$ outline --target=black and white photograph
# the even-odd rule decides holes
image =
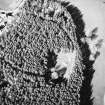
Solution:
[[[0,105],[105,105],[105,0],[0,0]]]

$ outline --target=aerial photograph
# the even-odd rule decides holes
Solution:
[[[105,0],[0,0],[0,105],[105,105],[105,42]]]

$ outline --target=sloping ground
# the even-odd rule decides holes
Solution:
[[[0,10],[11,11],[17,8],[20,4],[24,2],[24,0],[7,0],[9,1],[5,0],[0,0]]]
[[[8,31],[3,33],[0,37],[0,95],[0,104],[13,105],[71,105],[92,105],[91,92],[92,94],[91,87],[91,81],[94,71],[92,67],[93,62],[89,60],[90,53],[88,45],[81,42],[81,38],[85,37],[84,28],[84,23],[82,20],[82,16],[79,10],[73,6],[68,3],[58,1],[50,0],[27,0],[23,6],[21,7],[20,12],[16,14],[16,17],[12,24],[6,25]],[[69,70],[69,65],[63,71],[62,67],[62,63],[69,62],[70,61],[74,62],[70,68],[70,73]],[[52,78],[52,70],[53,68],[58,76],[57,78]],[[75,56],[68,58],[72,60],[68,60],[63,59],[62,55],[65,57],[69,57],[68,54]],[[63,48],[63,54],[61,53]]]

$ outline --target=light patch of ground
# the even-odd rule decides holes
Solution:
[[[70,76],[73,71],[73,67],[75,66],[76,52],[75,50],[73,51],[69,51],[65,53],[65,51],[61,50],[61,51],[58,55],[58,61],[57,59],[58,65],[60,63],[65,66],[67,67],[67,69],[64,75],[64,79],[65,78],[69,81]]]
[[[56,79],[60,76],[62,75],[63,72],[63,78],[65,78],[69,83],[70,77],[70,76],[73,72],[73,70],[75,66],[76,60],[75,62],[76,58],[76,51],[75,50],[71,51],[63,49],[62,48],[60,52],[56,52],[57,56],[58,55],[57,59],[57,63],[54,68],[51,69],[52,75],[53,80],[55,78]]]

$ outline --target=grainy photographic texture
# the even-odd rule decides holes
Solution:
[[[99,53],[97,46],[100,45],[95,46],[97,49],[93,53],[89,44],[91,42],[91,38],[96,37],[93,35],[98,28],[94,29],[91,37],[86,37],[84,29],[85,24],[82,18],[82,15],[78,8],[72,5],[71,3],[59,0],[26,0],[23,5],[19,8],[18,12],[14,14],[11,12],[6,13],[2,12],[5,16],[4,16],[7,20],[2,23],[0,27],[1,32],[0,39],[0,105],[93,105],[92,88],[91,81],[94,73],[93,64],[95,60]],[[12,19],[11,21],[8,21],[8,17]]]

